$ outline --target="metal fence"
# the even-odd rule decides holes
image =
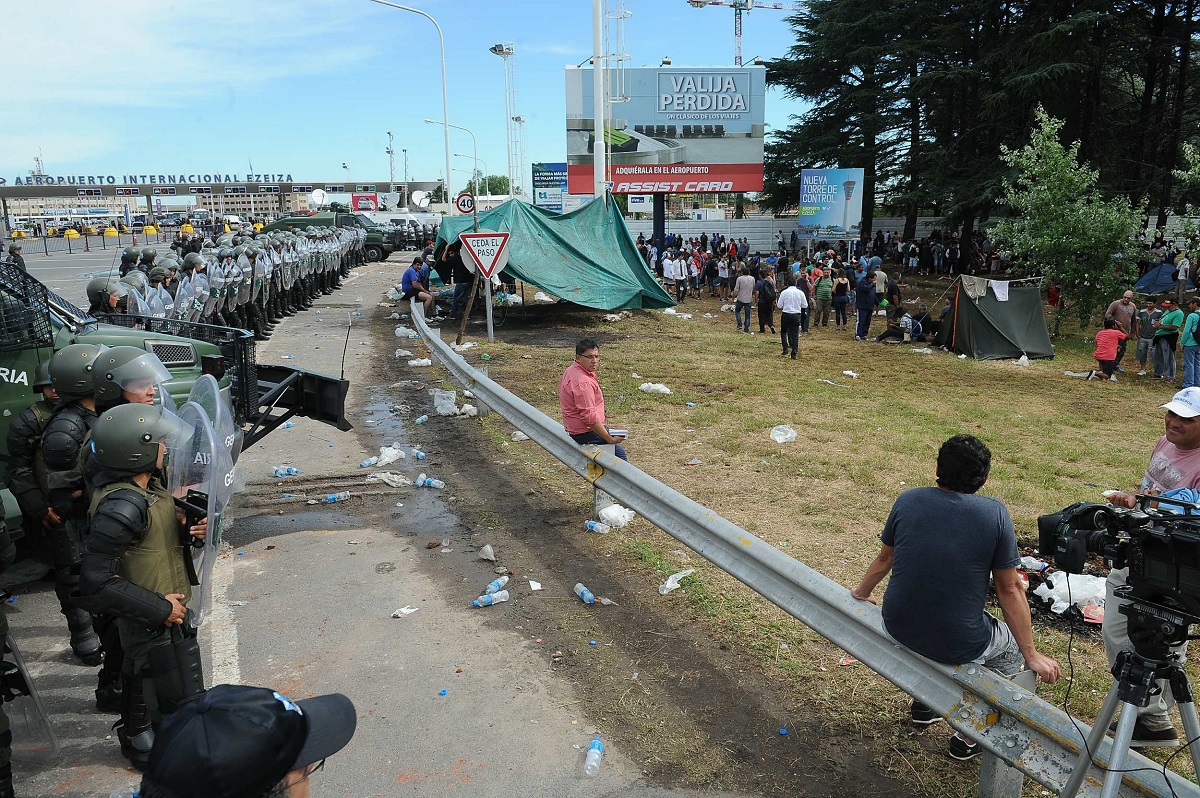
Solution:
[[[9,243],[18,243],[22,248],[22,253],[26,258],[33,255],[70,254],[95,251],[120,250],[130,246],[143,247],[149,246],[157,248],[170,245],[174,236],[174,231],[161,231],[148,236],[141,233],[124,233],[113,236],[107,236],[96,234],[81,234],[77,237],[54,236],[28,237],[12,239]],[[2,248],[7,251],[7,244]]]
[[[458,384],[471,390],[484,405],[494,410],[573,471],[684,544],[945,717],[951,726],[983,745],[980,798],[1018,798],[1022,781],[1013,769],[1058,793],[1071,773],[1090,727],[1036,696],[1033,692],[978,665],[947,666],[929,661],[897,644],[884,630],[879,608],[854,599],[847,589],[600,447],[579,446],[566,434],[561,423],[520,399],[467,363],[426,325],[420,304],[412,302],[412,319],[429,348]],[[1198,786],[1132,751],[1124,763],[1126,772],[1119,795],[1200,797]],[[1100,795],[1103,774],[1094,769],[1079,795]],[[1111,755],[1111,739],[1106,738],[1093,752],[1093,762],[1106,767]]]

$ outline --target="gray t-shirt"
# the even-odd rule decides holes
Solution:
[[[990,572],[1018,566],[1020,560],[1013,526],[1005,504],[993,498],[927,487],[910,490],[900,495],[893,506],[880,539],[895,550],[891,578],[885,594],[882,611],[885,628],[892,637],[911,650],[938,662],[957,665],[975,660],[983,654],[991,641],[992,626],[984,616]]]

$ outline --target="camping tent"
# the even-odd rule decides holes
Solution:
[[[509,232],[509,259],[505,274],[579,305],[605,310],[670,307],[675,304],[640,256],[615,201],[591,202],[569,213],[558,213],[516,200],[511,200],[478,215],[480,229]],[[473,220],[469,215],[445,219],[439,229],[436,249],[456,240],[460,233],[471,231]]]
[[[1007,284],[1007,299],[998,298],[993,281],[967,277],[972,282],[970,295],[961,278],[951,289],[951,309],[940,325],[936,337],[937,344],[958,353],[977,359],[1010,359],[1025,355],[1031,358],[1049,358],[1055,356],[1046,325],[1040,288],[1035,285]]]
[[[1152,267],[1134,284],[1134,289],[1138,294],[1147,295],[1156,295],[1176,290],[1177,284],[1176,276],[1177,270],[1176,266],[1169,262],[1165,262]]]

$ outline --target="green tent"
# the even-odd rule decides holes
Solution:
[[[998,299],[991,281],[980,281],[976,284],[984,284],[983,293],[975,298],[970,295],[960,279],[951,290],[951,309],[940,325],[935,339],[937,344],[959,354],[964,354],[975,359],[1015,359],[1025,355],[1029,358],[1052,358],[1054,354],[1047,328],[1040,287],[1033,285],[1009,285],[1006,300]]]
[[[675,304],[639,255],[616,203],[610,199],[607,203],[591,202],[570,213],[557,213],[513,199],[478,215],[480,229],[510,233],[508,262],[504,273],[558,297],[583,306],[604,310],[671,307]],[[459,234],[472,231],[473,218],[467,215],[445,218],[440,226],[435,250],[458,239]]]

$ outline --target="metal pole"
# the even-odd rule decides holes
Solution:
[[[606,164],[605,118],[605,84],[603,30],[604,0],[593,0],[593,48],[594,52],[593,69],[594,114],[594,131],[595,141],[593,149],[594,163],[594,185],[593,196],[603,198],[606,194],[607,173]]]
[[[443,33],[441,27],[433,17],[422,10],[382,0],[369,0],[378,4],[417,14],[427,18],[436,28],[439,38],[441,65],[442,93],[444,136],[445,181],[444,188],[445,198],[449,207],[449,215],[453,217],[455,209],[453,204],[449,199],[451,172],[448,109],[445,46]]]

